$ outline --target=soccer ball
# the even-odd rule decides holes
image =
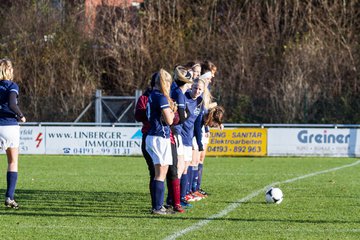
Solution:
[[[266,191],[265,198],[267,203],[273,203],[280,204],[283,200],[283,193],[280,188],[275,188],[271,187],[270,189]]]

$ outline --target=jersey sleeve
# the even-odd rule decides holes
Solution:
[[[148,97],[143,95],[141,96],[140,96],[136,105],[135,116],[135,120],[139,122],[143,122],[148,120],[147,117],[146,110],[148,99]]]
[[[11,92],[15,92],[18,96],[19,94],[19,88],[17,84],[13,82],[9,87],[9,91]]]
[[[169,103],[166,97],[162,95],[159,99],[159,105],[161,109],[165,109],[170,107]]]
[[[183,94],[178,94],[178,97],[176,101],[178,106],[178,108],[186,109],[185,108],[185,101],[186,103],[185,95]]]
[[[194,125],[194,134],[198,147],[199,151],[203,151],[204,150],[202,142],[202,126],[203,116],[201,113],[196,119]]]

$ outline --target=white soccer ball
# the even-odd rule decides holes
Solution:
[[[265,196],[267,204],[268,203],[273,203],[280,204],[283,200],[283,192],[278,188],[273,188],[273,187],[268,190],[267,189]]]

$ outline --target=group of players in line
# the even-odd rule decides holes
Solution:
[[[216,66],[210,61],[192,62],[174,68],[173,75],[162,69],[152,75],[149,87],[137,101],[135,116],[136,120],[143,123],[142,132],[142,152],[146,161],[150,175],[149,188],[151,197],[152,213],[161,215],[185,212],[186,208],[192,207],[191,202],[207,197],[207,193],[201,189],[203,166],[207,144],[210,136],[209,127],[216,127],[223,129],[222,121],[224,114],[224,109],[213,102],[209,86],[217,70]],[[165,179],[167,183],[167,197],[165,202]]]

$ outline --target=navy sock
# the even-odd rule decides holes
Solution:
[[[173,201],[172,195],[173,197],[173,191],[172,184],[170,178],[167,177],[166,179],[167,183],[167,187],[168,191],[166,202],[167,205],[172,205]]]
[[[150,194],[151,198],[151,205],[153,210],[155,207],[155,203],[154,198],[155,200],[154,191],[154,179],[152,178],[150,178],[149,185]]]
[[[192,184],[193,176],[192,166],[189,166],[188,169],[187,173],[188,175],[187,185],[186,194],[189,194],[191,192],[191,188]]]
[[[8,171],[7,174],[7,189],[5,197],[8,198],[10,198],[12,201],[14,198],[15,191],[18,175],[18,173],[16,172],[12,172]]]
[[[162,181],[154,180],[154,197],[155,197],[154,201],[155,205],[155,209],[158,210],[163,206],[164,196],[165,189],[164,182]]]
[[[198,166],[194,166],[193,169],[193,174],[192,187],[191,185],[192,192],[196,192],[198,190],[197,187],[199,173],[198,170]]]
[[[182,200],[184,198],[186,194],[187,180],[187,174],[182,174],[180,181],[180,194]]]
[[[199,190],[201,186],[202,177],[203,171],[203,164],[199,164],[198,167],[198,177],[197,190]]]

